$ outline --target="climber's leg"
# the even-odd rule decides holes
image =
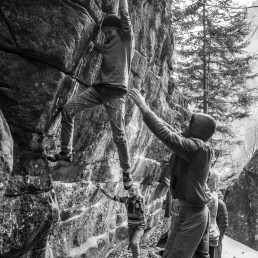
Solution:
[[[130,246],[132,253],[132,257],[135,258],[140,258],[140,248],[139,246],[141,238],[144,232],[144,228],[139,227],[135,227],[129,226],[128,228],[129,238]]]
[[[54,162],[59,160],[63,160],[68,162],[71,161],[72,144],[74,124],[74,118],[77,113],[85,109],[93,108],[98,105],[102,104],[101,100],[99,96],[94,87],[90,87],[70,100],[67,104],[64,105],[62,110],[61,125],[61,153],[53,155],[47,157],[50,161]]]
[[[126,190],[130,189],[133,181],[132,180],[130,169],[130,159],[126,136],[125,131],[125,123],[124,119],[125,113],[125,93],[120,91],[115,91],[111,89],[104,89],[105,94],[101,94],[102,100],[106,109],[108,115],[112,130],[113,138],[118,150],[118,154],[120,163],[120,167],[122,168],[123,172],[123,177],[124,187]]]

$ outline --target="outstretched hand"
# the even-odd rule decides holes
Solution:
[[[142,112],[146,111],[150,110],[149,109],[146,103],[144,98],[141,94],[137,89],[131,89],[129,92],[129,96],[133,99],[136,105],[140,108]]]
[[[99,182],[98,184],[96,184],[97,189],[101,191],[101,192],[105,192],[105,191],[101,186]]]

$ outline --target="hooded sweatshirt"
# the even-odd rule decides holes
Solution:
[[[206,182],[208,175],[212,153],[211,149],[207,141],[215,133],[216,125],[215,120],[211,117],[205,114],[193,113],[191,120],[189,133],[189,137],[184,137],[173,132],[165,125],[161,119],[156,116],[153,112],[149,111],[143,114],[143,119],[152,132],[173,152],[170,161],[171,186],[171,191],[173,198],[177,198],[182,203],[189,205],[202,205],[208,203],[209,199],[206,189]]]

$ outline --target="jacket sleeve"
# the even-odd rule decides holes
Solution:
[[[145,212],[144,213],[145,209],[145,199],[144,198],[140,198],[140,210],[141,214],[144,214]]]
[[[190,162],[194,157],[196,152],[200,149],[197,143],[190,138],[186,138],[178,135],[170,130],[165,124],[164,126],[163,120],[162,120],[156,116],[154,112],[150,111],[144,113],[143,116],[144,121],[151,131],[170,149],[175,153],[188,162]]]
[[[221,200],[219,200],[218,206],[217,219],[216,217],[217,224],[219,228],[220,232],[220,241],[223,238],[225,233],[228,228],[228,214],[226,204]]]
[[[121,19],[121,25],[123,34],[123,38],[127,39],[132,41],[134,39],[134,35],[132,26],[129,14],[127,9],[123,6],[119,6],[119,11]]]
[[[114,199],[112,200],[126,204],[128,197],[125,196],[125,197],[114,196]]]

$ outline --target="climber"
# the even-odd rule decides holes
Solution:
[[[139,244],[145,228],[145,203],[144,198],[140,193],[140,188],[138,184],[134,183],[133,182],[132,186],[128,192],[129,192],[129,196],[122,197],[116,196],[114,196],[109,193],[98,184],[97,186],[103,194],[104,193],[109,199],[120,202],[125,204],[127,210],[128,222],[128,229],[129,241],[132,254],[132,258],[140,258],[140,249]]]
[[[143,97],[137,89],[131,89],[129,95],[139,108],[143,116],[143,120],[149,128],[173,153],[170,160],[171,177],[170,186],[171,192],[174,199],[178,198],[179,215],[176,219],[175,224],[168,238],[164,252],[163,257],[168,258],[173,257],[180,258],[203,257],[201,258],[209,257],[209,243],[208,238],[209,228],[209,211],[206,204],[208,203],[209,197],[205,190],[210,164],[212,153],[211,148],[207,142],[214,133],[216,128],[216,124],[214,119],[208,115],[199,113],[193,113],[190,120],[183,124],[183,130],[180,135],[171,131],[163,122],[163,120],[157,117],[148,107]]]
[[[92,108],[102,104],[105,108],[111,125],[114,141],[117,147],[120,164],[123,174],[124,189],[129,190],[133,182],[130,169],[130,160],[125,130],[124,118],[125,112],[125,96],[127,91],[128,81],[132,58],[134,53],[134,37],[131,23],[128,11],[128,4],[127,0],[115,0],[114,9],[119,9],[120,17],[113,13],[107,15],[103,20],[101,27],[105,37],[105,41],[102,48],[102,53],[103,57],[100,70],[93,85],[69,101],[63,106],[62,110],[61,125],[61,152],[57,154],[47,156],[47,159],[52,162],[56,162],[62,160],[67,162],[71,162],[72,144],[72,139],[74,124],[74,118],[77,113],[83,110]]]

